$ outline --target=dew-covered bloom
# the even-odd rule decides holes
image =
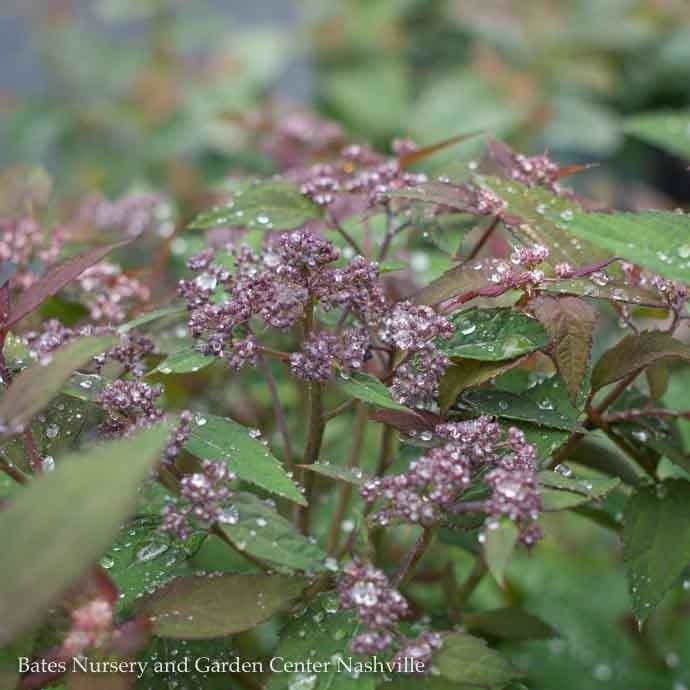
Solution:
[[[174,231],[174,225],[172,221],[172,209],[169,199],[162,194],[150,193],[137,193],[133,192],[111,201],[98,194],[91,195],[81,205],[78,211],[77,219],[80,224],[92,225],[99,229],[104,230],[114,229],[119,230],[129,237],[137,237],[148,231],[154,231],[161,237],[170,237]]]
[[[146,336],[132,332],[121,335],[121,339],[120,344],[110,349],[104,356],[120,363],[123,367],[125,372],[130,373],[138,377],[143,375],[144,369],[143,359],[157,350],[153,340]]]
[[[513,264],[526,267],[531,268],[545,261],[549,255],[549,251],[547,247],[539,244],[527,247],[520,247],[516,248],[511,256],[511,260]]]
[[[361,494],[366,503],[380,502],[381,507],[371,515],[374,522],[384,525],[396,520],[428,526],[435,524],[446,511],[452,510],[470,484],[482,475],[491,492],[488,498],[481,502],[480,511],[495,519],[505,516],[515,521],[526,531],[537,517],[541,507],[536,475],[536,451],[533,445],[528,443],[520,430],[512,427],[503,435],[499,426],[492,418],[484,416],[473,420],[441,424],[436,427],[435,435],[444,440],[444,444],[433,448],[411,464],[406,472],[371,480],[362,487]]]
[[[570,263],[566,262],[562,262],[554,265],[554,271],[557,277],[561,279],[566,279],[571,278],[574,274],[574,268]]]
[[[446,318],[436,313],[431,307],[424,305],[416,305],[408,301],[396,303],[382,318],[379,336],[384,343],[407,352],[406,360],[396,371],[391,388],[392,394],[399,403],[411,406],[423,404],[433,399],[436,394],[439,381],[449,361],[438,349],[434,341],[438,338],[449,338],[454,332],[453,326]]]
[[[424,631],[416,639],[406,639],[405,644],[395,656],[392,661],[395,666],[401,670],[406,670],[406,659],[414,661],[416,667],[422,667],[425,673],[430,671],[433,653],[442,647],[442,639],[439,634],[431,631]]]
[[[432,402],[438,394],[438,384],[450,362],[448,358],[431,343],[426,343],[424,346],[414,351],[409,360],[400,365],[396,371],[390,389],[393,398],[399,403],[410,406],[417,406]]]
[[[377,319],[383,312],[386,302],[377,264],[369,261],[363,257],[357,255],[344,268],[334,267],[323,271],[315,285],[315,291],[325,309],[341,308],[350,310],[356,314],[371,320]]]
[[[178,425],[171,435],[164,452],[163,461],[164,464],[171,465],[175,460],[188,440],[191,434],[193,415],[189,410],[185,410],[180,415]]]
[[[513,159],[514,161],[514,166],[510,172],[512,178],[530,187],[539,185],[552,188],[557,185],[560,169],[558,165],[549,158],[547,154],[543,154],[531,157],[520,154],[515,154]]]
[[[482,186],[473,186],[473,196],[468,205],[469,209],[479,215],[500,215],[505,209],[507,205],[505,201],[490,189]]]
[[[183,540],[192,535],[196,526],[207,529],[217,522],[232,524],[238,520],[237,512],[229,502],[232,494],[228,484],[237,477],[229,470],[225,460],[203,460],[201,471],[186,475],[180,480],[180,495],[178,500],[165,506],[163,513],[162,529],[171,533]]]
[[[162,393],[164,388],[160,385],[152,385],[139,380],[129,380],[119,379],[108,384],[98,395],[97,402],[103,407],[107,416],[101,427],[101,432],[108,435],[115,436],[123,435],[136,428],[149,425],[158,421],[163,417],[163,411],[156,407],[155,403]]]
[[[349,374],[353,371],[361,368],[366,358],[369,344],[369,336],[364,328],[352,328],[337,336],[326,332],[312,333],[302,345],[301,350],[290,355],[290,364],[293,375],[306,380],[326,382],[331,378],[334,366],[339,366],[345,374]]]
[[[40,271],[37,267],[44,267],[56,262],[67,235],[62,228],[53,228],[50,232],[45,234],[38,223],[31,217],[23,218],[0,218],[0,263],[11,263],[14,267],[14,272],[10,279],[11,288],[25,290],[38,280]]]
[[[355,609],[359,620],[366,629],[352,640],[352,649],[354,653],[369,654],[385,651],[393,641],[392,630],[401,617],[405,616],[409,609],[407,602],[401,594],[391,586],[385,574],[373,566],[355,558],[344,567],[337,585],[341,606],[345,609]]]
[[[253,318],[266,327],[287,331],[304,319],[308,309],[318,302],[326,310],[337,308],[358,318],[374,317],[383,311],[385,300],[376,267],[359,256],[341,269],[331,266],[341,255],[331,242],[311,232],[295,231],[271,237],[259,255],[246,247],[233,249],[234,271],[221,270],[214,262],[214,252],[206,249],[190,258],[187,266],[198,273],[196,279],[181,281],[179,289],[189,308],[188,327],[201,352],[226,359],[235,370],[247,363],[255,363],[260,347],[249,324]],[[292,371],[303,379],[328,380],[334,365],[348,372],[361,367],[367,355],[369,336],[363,328],[347,328],[335,335],[324,332],[311,336],[291,358]]]
[[[78,656],[86,649],[90,647],[96,647],[109,638],[109,634],[113,628],[114,614],[112,603],[105,598],[99,597],[72,611],[72,628],[62,644],[61,651],[68,656]]]
[[[413,640],[400,635],[396,630],[396,625],[410,610],[405,598],[389,582],[385,574],[380,570],[356,557],[345,566],[337,584],[337,590],[342,608],[355,610],[358,618],[364,630],[355,636],[351,643],[351,648],[354,653],[367,655],[381,653],[389,650],[394,645],[399,648],[393,662],[401,668],[405,667],[405,659],[409,658],[426,668],[430,662],[432,653],[441,646],[441,637],[429,631],[423,632],[418,638]]]
[[[137,279],[126,275],[118,264],[104,261],[91,267],[82,273],[78,280],[82,292],[81,296],[90,313],[91,318],[95,321],[109,323],[119,323],[125,320],[130,309],[136,305],[145,303],[150,297],[150,290]]]

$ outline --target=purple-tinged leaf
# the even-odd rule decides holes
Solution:
[[[126,243],[122,242],[97,247],[77,256],[67,259],[51,268],[33,285],[21,294],[11,306],[10,313],[5,326],[9,328],[40,306],[45,300],[58,292],[75,279],[88,268],[98,262],[114,249]]]
[[[107,350],[120,340],[114,335],[82,337],[56,351],[47,361],[38,361],[22,371],[5,392],[0,403],[0,421],[3,433],[17,433],[59,392],[75,370],[86,363],[94,356]]]
[[[567,386],[571,402],[576,405],[589,364],[593,333],[596,322],[596,312],[589,304],[575,297],[554,297],[542,295],[532,300],[529,305],[529,309],[543,325],[551,341],[548,351]]]
[[[288,606],[309,583],[303,578],[273,574],[224,574],[219,576],[191,576],[176,578],[160,589],[142,604],[139,612],[151,618],[153,631],[157,636],[180,639],[207,639],[235,634],[252,628]]]
[[[631,334],[619,341],[615,346],[604,353],[595,366],[592,375],[592,388],[595,390],[621,379],[659,361],[669,359],[682,359],[690,362],[690,347],[678,340],[668,333],[657,331],[645,331],[639,334]]]

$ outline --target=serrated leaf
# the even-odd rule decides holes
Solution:
[[[671,279],[690,283],[690,217],[685,214],[663,211],[646,211],[638,213],[577,213],[567,223],[567,231],[576,237],[595,245],[613,256],[620,257]]]
[[[306,537],[296,530],[292,523],[280,515],[271,507],[252,494],[244,493],[235,493],[232,499],[232,506],[237,509],[237,521],[230,524],[218,524],[228,538],[241,552],[246,553],[262,561],[284,569],[301,571],[322,569],[326,554],[318,545],[310,542]]]
[[[56,351],[47,363],[37,362],[22,371],[5,392],[0,403],[0,419],[6,427],[6,432],[13,433],[20,429],[59,392],[74,370],[88,362],[92,357],[110,348],[118,342],[118,338],[112,335],[82,337]]]
[[[234,195],[231,201],[226,205],[208,210],[196,217],[188,227],[195,229],[206,229],[224,226],[244,226],[251,229],[275,230],[288,230],[299,226],[312,219],[321,217],[323,213],[321,208],[300,192],[298,188],[289,182],[279,181],[268,181],[253,184]]]
[[[186,447],[189,452],[203,459],[215,459],[224,458],[230,468],[240,479],[262,488],[269,492],[306,506],[305,500],[280,463],[257,438],[251,437],[249,429],[231,420],[211,415],[205,415],[196,419],[192,426],[192,431]]]
[[[461,312],[453,314],[451,318],[455,331],[451,338],[440,342],[439,347],[449,357],[459,357],[489,361],[497,361],[511,359],[537,350],[547,345],[549,340],[546,332],[539,321],[519,311],[509,308],[486,309],[472,308]]]
[[[549,625],[537,617],[519,608],[510,607],[473,613],[466,613],[463,617],[463,624],[471,632],[475,632],[486,636],[509,640],[548,639],[559,636],[557,632]]]
[[[690,112],[684,111],[658,111],[643,113],[627,118],[624,123],[624,131],[629,134],[671,153],[690,160]]]
[[[389,390],[380,380],[373,376],[362,372],[354,372],[346,379],[339,376],[338,381],[339,387],[351,396],[369,404],[389,409],[404,411],[408,411],[410,409],[398,403],[393,399]]]
[[[486,382],[518,365],[522,360],[521,356],[515,359],[497,362],[455,358],[445,371],[439,383],[438,403],[442,411],[446,411],[452,406],[463,391]]]
[[[534,424],[569,431],[583,431],[578,421],[579,412],[570,402],[565,385],[560,376],[555,375],[519,394],[497,389],[483,389],[467,391],[461,399],[485,413],[505,418],[525,421]]]
[[[377,675],[372,673],[361,673],[356,677],[339,667],[336,658],[342,658],[345,663],[356,662],[364,659],[350,653],[350,643],[359,630],[359,622],[352,611],[338,610],[333,594],[323,594],[316,598],[302,615],[288,623],[281,633],[280,643],[273,654],[291,663],[302,661],[308,657],[313,662],[323,662],[327,664],[325,672],[306,676],[310,679],[309,690],[372,690],[376,685]],[[293,672],[277,672],[270,675],[266,690],[297,690],[300,686],[300,680],[304,683],[305,673]]]
[[[127,333],[134,329],[152,322],[159,319],[169,316],[180,316],[186,313],[186,308],[179,306],[170,306],[145,313],[121,325],[117,329],[119,333]]]
[[[488,647],[483,640],[463,633],[450,633],[443,636],[443,646],[434,656],[433,663],[437,668],[441,677],[447,682],[474,688],[500,688],[510,681],[517,678],[521,675],[500,653]],[[419,687],[423,688],[424,681],[421,679]]]
[[[596,323],[596,313],[590,305],[575,297],[553,297],[542,295],[530,301],[529,308],[544,327],[551,341],[549,351],[561,376],[567,385],[571,403],[576,404],[588,369],[594,328]]]
[[[625,509],[623,533],[624,557],[634,612],[640,622],[644,621],[677,580],[690,561],[690,482],[678,480],[638,490],[630,499]]]
[[[158,373],[167,375],[171,374],[190,373],[194,373],[217,361],[218,358],[208,355],[203,354],[193,347],[189,347],[170,355],[153,369],[149,374]]]
[[[557,195],[542,187],[527,187],[516,181],[493,177],[481,177],[480,182],[496,193],[507,205],[505,211],[509,217],[510,230],[524,245],[539,244],[549,248],[549,263],[554,264],[566,262],[576,266],[588,265],[598,260],[607,258],[608,254],[605,248],[572,237],[569,233],[572,223],[568,220],[581,209],[574,201]]]
[[[361,486],[369,480],[369,477],[362,472],[359,468],[354,468],[326,463],[315,463],[311,464],[301,464],[297,466],[305,470],[315,472],[315,473],[328,478],[349,483],[354,485]]]
[[[176,578],[161,588],[141,604],[138,612],[149,617],[152,622],[152,632],[161,637],[180,639],[207,639],[235,634],[250,629],[288,606],[307,585],[306,579],[274,574],[253,573],[247,574],[196,575]]]
[[[674,338],[671,334],[659,331],[645,331],[638,334],[628,335],[603,354],[596,364],[592,373],[592,388],[595,390],[621,379],[658,361],[668,359],[677,359],[690,360],[690,347]]]
[[[159,426],[138,433],[126,439],[96,446],[63,459],[55,470],[36,479],[0,513],[0,530],[3,558],[3,580],[0,589],[0,646],[38,622],[41,616],[80,575],[107,548],[122,522],[134,508],[137,488],[160,456],[167,440],[168,430]]]
[[[490,572],[500,586],[504,586],[504,576],[517,543],[519,531],[515,523],[511,520],[504,518],[497,525],[488,527],[485,532],[484,553],[486,564]]]
[[[129,615],[139,599],[173,576],[192,575],[192,569],[187,563],[188,553],[183,542],[171,540],[169,536],[160,531],[161,518],[157,515],[137,518],[124,526],[119,536],[99,562],[119,589],[119,597],[117,601],[117,612],[121,615]]]
[[[75,257],[70,258],[52,267],[35,283],[21,294],[11,306],[10,313],[4,327],[9,328],[33,311],[50,296],[54,295],[76,278],[88,268],[99,261],[114,249],[124,244],[124,241],[95,248]]]
[[[547,512],[561,510],[582,505],[592,500],[602,498],[619,486],[620,478],[594,478],[578,479],[567,477],[555,472],[543,471],[538,474],[543,510]]]

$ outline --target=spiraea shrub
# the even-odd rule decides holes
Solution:
[[[50,182],[40,170],[12,169],[2,178],[0,325],[1,540],[0,635],[2,688],[266,688],[270,689],[529,688],[529,672],[511,646],[536,638],[559,642],[558,619],[546,622],[522,604],[528,596],[512,581],[515,564],[542,559],[550,523],[569,512],[608,531],[610,550],[622,549],[620,578],[627,578],[633,635],[644,647],[646,621],[660,603],[678,600],[690,558],[690,464],[686,444],[690,397],[668,393],[674,381],[687,381],[690,220],[683,211],[618,212],[575,194],[568,182],[585,167],[562,166],[547,155],[525,156],[490,138],[484,154],[432,174],[422,172],[441,148],[447,153],[465,137],[426,146],[396,139],[389,154],[346,141],[338,125],[298,113],[273,128],[260,145],[280,172],[263,180],[234,175],[208,193],[208,206],[191,212],[162,193],[135,193],[112,201],[97,195],[80,202],[51,198]],[[493,599],[476,593],[492,582]],[[577,574],[575,558],[559,565]],[[596,681],[613,672],[597,666]]]

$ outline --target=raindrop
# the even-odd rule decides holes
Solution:
[[[59,433],[60,429],[59,426],[55,425],[56,424],[51,424],[46,428],[45,432],[47,437],[51,439],[53,439],[57,437]]]
[[[43,472],[49,472],[55,470],[55,461],[52,456],[48,455],[43,458],[41,464]]]
[[[158,543],[152,542],[137,550],[136,557],[139,562],[146,562],[151,560],[164,553],[168,550],[169,546],[168,544],[161,542]]]
[[[559,463],[554,469],[554,471],[561,475],[565,477],[571,477],[573,473],[572,469],[567,465],[563,463]]]

